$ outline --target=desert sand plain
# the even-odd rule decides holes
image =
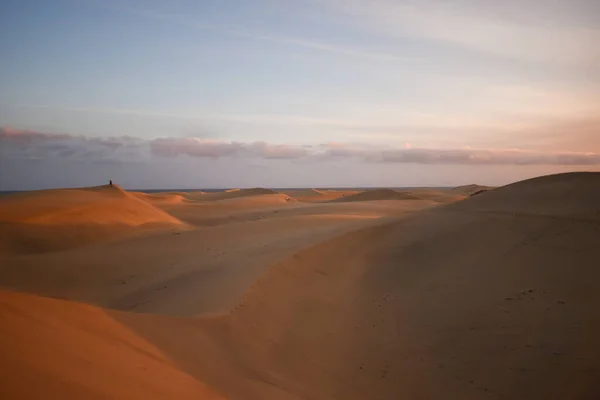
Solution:
[[[536,178],[469,196],[483,188],[475,185],[446,190],[431,189],[346,191],[306,189],[275,192],[267,189],[242,189],[216,193],[186,192],[149,194],[125,191],[116,186],[26,192],[0,197],[0,399],[600,399],[600,173],[573,173]]]

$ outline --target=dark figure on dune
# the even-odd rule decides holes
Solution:
[[[112,187],[113,185],[112,180],[109,180],[109,186]]]

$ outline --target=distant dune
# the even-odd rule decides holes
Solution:
[[[262,195],[273,194],[277,194],[277,192],[269,189],[259,188],[254,188],[250,189],[234,189],[228,190],[224,192],[213,192],[204,194],[202,197],[198,198],[198,200],[207,201],[211,201],[229,199],[241,197],[253,196]]]
[[[280,192],[287,194],[301,202],[314,203],[324,203],[341,197],[355,194],[360,192],[360,190],[343,190],[321,189],[291,189],[289,190],[283,190]]]
[[[311,198],[318,198],[325,195],[323,192],[316,189],[308,188],[310,189],[297,189],[281,190],[278,192],[286,194],[292,197],[300,199]]]
[[[454,191],[445,190],[425,189],[412,189],[410,190],[404,190],[411,195],[422,200],[427,200],[434,201],[440,203],[449,203],[458,201],[463,200],[467,196],[459,194]]]
[[[150,203],[159,204],[178,204],[184,202],[188,200],[185,193],[177,193],[173,192],[150,194],[138,192],[130,192],[134,195],[141,199]]]
[[[375,190],[343,196],[363,198],[359,201],[287,202],[255,208],[253,202],[278,202],[290,195],[259,192],[245,197],[146,205],[194,225],[187,231],[162,231],[117,242],[40,255],[13,255],[0,265],[0,286],[32,294],[0,291],[0,354],[0,398],[220,398],[249,400],[477,399],[600,399],[600,271],[600,173],[577,173],[542,177],[498,188],[474,197],[448,190],[448,198],[432,190]],[[217,213],[222,213],[213,227],[204,223]],[[411,201],[379,201],[409,197]],[[65,298],[48,299],[38,294]]]
[[[332,202],[345,202],[362,201],[385,200],[418,200],[418,198],[409,193],[402,192],[390,189],[375,189],[371,190],[366,190],[362,192],[347,196],[340,197],[336,199],[332,200]]]
[[[480,191],[493,189],[493,187],[474,184],[470,184],[470,185],[459,186],[452,189],[452,193],[453,192],[459,195],[468,196]]]

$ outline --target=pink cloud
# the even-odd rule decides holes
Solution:
[[[305,157],[308,153],[307,148],[303,146],[283,145],[276,145],[263,142],[255,142],[245,147],[245,149],[254,155],[268,159],[295,159]]]
[[[66,134],[43,133],[34,131],[28,130],[15,129],[9,126],[5,127],[0,127],[0,139],[8,140],[12,142],[19,143],[25,145],[33,143],[37,141],[57,140],[72,139],[73,136]]]
[[[243,146],[235,142],[222,142],[208,139],[192,138],[174,138],[161,138],[155,139],[150,142],[151,154],[163,157],[175,157],[181,155],[185,155],[193,157],[206,157],[215,158],[233,155],[240,152]]]
[[[113,159],[117,156],[127,154],[136,156],[140,147],[144,146],[144,140],[131,137],[101,137],[89,138],[67,134],[59,134],[19,129],[15,129],[11,127],[0,127],[0,152],[5,157],[32,159],[65,158],[78,158],[91,161]]]
[[[600,166],[600,153],[588,152],[554,152],[513,149],[480,149],[467,147],[459,149],[414,148],[408,143],[399,148],[376,146],[365,144],[335,142],[318,145],[296,145],[274,144],[263,142],[241,142],[196,138],[185,138],[167,137],[148,140],[124,136],[118,137],[99,137],[89,138],[64,134],[45,133],[4,127],[0,129],[0,156],[7,158],[29,158],[36,159],[69,158],[87,161],[108,160],[122,160],[133,161],[153,156],[168,158],[183,156],[206,158],[237,157],[252,157],[266,159],[286,159],[291,160],[302,159],[315,161],[356,160],[364,162],[453,165],[533,165]]]
[[[238,142],[227,142],[208,139],[192,138],[159,138],[151,141],[150,144],[152,154],[163,157],[175,157],[181,155],[186,155],[192,157],[201,157],[216,158],[232,156],[255,156],[267,159],[295,159],[307,156],[307,150],[304,146],[278,145],[261,142],[244,143]]]

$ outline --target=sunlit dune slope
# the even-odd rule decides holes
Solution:
[[[126,320],[127,316],[83,304],[8,292],[0,292],[0,351],[2,355],[0,365],[0,398],[5,399],[224,399],[207,386],[185,372],[155,345],[127,327],[119,318]]]
[[[182,193],[171,193],[167,192],[163,193],[156,193],[150,194],[139,192],[131,192],[129,193],[149,203],[157,205],[174,204],[179,204],[188,201],[188,199],[186,195]]]
[[[115,186],[104,186],[92,188],[53,190],[26,192],[0,198],[0,252],[31,253],[60,250],[114,237],[129,233],[135,228],[146,227],[163,227],[181,225],[179,220],[152,205],[135,194],[128,193]]]

